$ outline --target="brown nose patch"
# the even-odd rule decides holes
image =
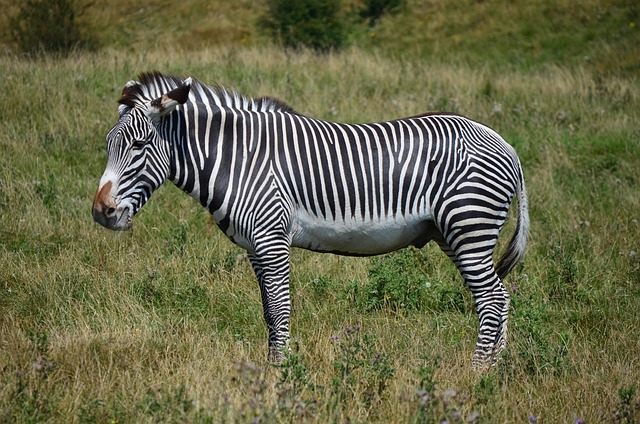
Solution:
[[[96,193],[94,200],[93,208],[97,210],[102,211],[108,207],[116,207],[115,203],[110,195],[113,182],[109,181],[101,187]]]

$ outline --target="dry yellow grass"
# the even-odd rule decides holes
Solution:
[[[640,327],[638,237],[638,80],[598,74],[581,67],[569,69],[552,66],[533,72],[430,63],[419,59],[396,60],[354,48],[324,57],[309,52],[287,53],[271,47],[218,47],[199,51],[175,50],[132,55],[114,50],[56,60],[2,58],[4,99],[0,113],[0,421],[134,422],[249,421],[260,415],[265,421],[408,422],[418,419],[419,367],[440,356],[434,375],[439,394],[450,388],[460,392],[455,402],[463,416],[479,411],[481,422],[524,422],[532,413],[541,422],[612,421],[621,390],[640,382]],[[292,330],[309,384],[295,393],[306,402],[306,416],[299,417],[294,408],[276,406],[283,400],[280,371],[265,362],[266,337],[257,285],[242,252],[225,240],[202,208],[173,187],[162,187],[137,217],[132,234],[113,234],[96,227],[89,214],[91,200],[104,165],[104,136],[117,117],[115,101],[124,82],[152,68],[233,86],[246,95],[275,95],[303,113],[326,119],[357,122],[391,119],[440,108],[457,111],[493,126],[515,146],[523,159],[532,211],[532,239],[525,265],[506,282],[514,296],[509,347],[498,369],[487,376],[473,375],[468,364],[476,333],[476,315],[458,310],[363,310],[346,287],[366,285],[372,261],[295,251],[292,258],[293,312]],[[374,337],[372,348],[383,353],[395,371],[379,403],[367,404],[361,396],[374,368],[359,370],[359,383],[344,387],[352,400],[340,402],[332,390],[345,327],[361,326],[360,334]],[[433,286],[455,288],[460,283],[447,258],[430,245],[425,260]],[[315,286],[318,277],[327,280],[325,289]]]

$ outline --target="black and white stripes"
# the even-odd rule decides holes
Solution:
[[[168,178],[207,208],[230,239],[247,250],[260,285],[269,333],[270,354],[277,359],[289,337],[289,252],[290,246],[351,255],[375,255],[412,245],[420,247],[434,239],[457,267],[473,295],[480,321],[479,335],[473,364],[480,368],[490,365],[504,346],[509,299],[500,281],[524,255],[528,230],[528,209],[522,169],[515,151],[491,128],[457,115],[433,114],[386,122],[354,125],[320,121],[299,114],[283,103],[271,98],[250,99],[218,86],[210,87],[195,80],[149,73],[126,85],[120,103],[121,118],[107,137],[109,161],[94,202],[94,218],[113,230],[130,228],[130,219],[160,184]],[[503,258],[495,270],[492,255],[513,197],[518,196],[518,227]],[[123,225],[107,211],[129,210],[129,225]]]

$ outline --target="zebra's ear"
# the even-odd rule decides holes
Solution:
[[[137,89],[140,85],[140,83],[133,80],[129,80],[123,88],[121,97],[119,101],[119,105],[118,110],[120,118],[121,117],[135,106],[135,101]]]
[[[118,112],[120,117],[121,117],[127,112],[131,109],[129,106],[122,104],[121,103],[118,107]]]
[[[178,105],[183,104],[187,101],[191,86],[191,78],[188,78],[183,85],[151,101],[147,106],[145,113],[152,121],[173,112]]]

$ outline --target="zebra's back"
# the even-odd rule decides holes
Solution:
[[[268,133],[278,133],[280,146],[273,149],[276,174],[291,205],[291,229],[292,245],[312,250],[357,255],[371,255],[387,252],[411,245],[421,246],[439,235],[443,229],[443,211],[459,203],[464,204],[470,194],[490,191],[490,197],[475,206],[499,207],[505,214],[513,195],[517,180],[517,161],[511,148],[500,136],[488,127],[457,115],[429,115],[387,122],[355,125],[324,122],[297,115],[272,113],[265,123],[276,127]],[[497,175],[503,182],[503,187],[492,186],[488,181]]]

